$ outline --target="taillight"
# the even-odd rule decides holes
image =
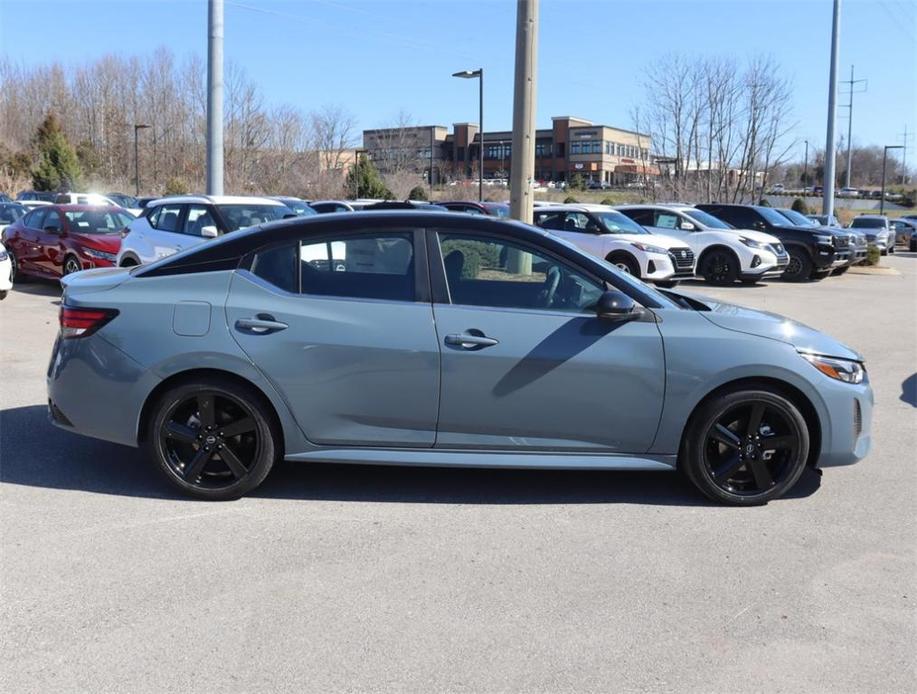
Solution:
[[[83,308],[74,308],[62,306],[60,310],[59,317],[61,336],[66,339],[84,337],[92,334],[110,321],[119,313],[115,310],[111,309]]]

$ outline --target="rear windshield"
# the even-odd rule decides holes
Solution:
[[[243,228],[281,219],[291,211],[285,205],[233,204],[222,204],[217,206],[229,232]]]
[[[135,218],[125,212],[104,210],[84,210],[82,211],[66,211],[65,214],[72,230],[76,233],[103,234],[118,233],[132,222]]]
[[[767,221],[772,225],[781,226],[788,226],[788,219],[772,208],[760,206],[757,206],[753,208]]]
[[[850,227],[857,228],[885,228],[886,224],[885,220],[872,218],[855,218]]]
[[[795,226],[806,227],[811,227],[818,225],[810,219],[795,210],[788,208],[782,208],[778,211],[792,222]]]
[[[0,223],[5,225],[14,223],[23,216],[28,211],[23,206],[15,204],[0,204]]]

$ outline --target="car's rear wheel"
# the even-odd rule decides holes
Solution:
[[[682,450],[681,468],[698,489],[711,499],[727,504],[743,506],[763,504],[784,494],[797,482],[805,468],[810,446],[810,436],[805,420],[796,405],[779,392],[765,389],[737,389],[714,397],[701,405],[690,421]]]
[[[0,300],[2,300],[6,298],[8,293],[7,290],[3,290],[1,291],[0,292]]]
[[[28,276],[20,271],[19,262],[13,251],[8,249],[8,253],[11,266],[10,277],[11,282],[16,283],[22,283],[28,281]]]
[[[909,251],[912,252],[917,252],[917,241],[913,240],[912,239],[909,243]]]
[[[793,282],[802,282],[811,278],[813,266],[812,262],[804,250],[794,248],[788,250],[789,260],[786,268],[781,277],[784,281]]]
[[[132,258],[128,257],[123,259],[120,264],[120,267],[133,267],[139,264]]]
[[[834,270],[831,274],[835,276],[839,276],[845,274],[848,270],[850,266],[844,266]]]
[[[73,256],[67,256],[64,263],[63,268],[63,274],[66,276],[82,270],[82,267],[79,261]]]
[[[714,249],[703,256],[701,267],[701,274],[706,282],[718,286],[727,286],[735,283],[739,273],[739,262],[733,253],[725,250]]]
[[[625,253],[620,253],[608,256],[607,260],[620,270],[635,277],[640,278],[640,267],[636,260],[631,256]]]
[[[219,379],[204,379],[181,384],[165,392],[155,405],[144,442],[155,464],[171,483],[185,493],[207,500],[228,500],[240,497],[257,487],[266,477],[278,456],[277,435],[269,407],[258,392],[229,380]]]

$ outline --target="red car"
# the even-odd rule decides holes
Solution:
[[[113,266],[121,244],[121,232],[135,217],[122,208],[113,206],[67,205],[39,206],[6,228],[2,235],[2,240],[9,253],[14,277],[21,274],[54,279],[84,269]]]

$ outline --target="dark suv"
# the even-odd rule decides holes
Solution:
[[[709,213],[738,228],[753,229],[768,233],[780,239],[785,247],[790,258],[787,268],[782,276],[782,280],[795,282],[824,279],[835,269],[847,265],[850,259],[849,236],[845,233],[839,233],[827,227],[797,227],[773,208],[749,205],[712,203],[696,205],[697,208]]]

